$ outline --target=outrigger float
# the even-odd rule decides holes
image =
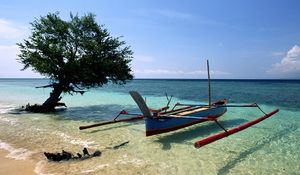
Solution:
[[[111,121],[104,122],[86,126],[80,126],[79,129],[81,130],[99,126],[121,122],[131,121],[144,119],[146,128],[146,136],[150,136],[164,133],[173,131],[193,125],[204,122],[208,121],[212,121],[216,123],[224,132],[222,132],[195,142],[194,147],[199,148],[206,145],[223,138],[236,133],[256,124],[268,118],[273,115],[279,111],[279,109],[276,109],[271,112],[266,113],[255,103],[247,105],[231,105],[227,104],[227,100],[225,99],[212,103],[211,102],[209,65],[207,60],[208,76],[208,82],[209,104],[186,104],[176,103],[172,109],[168,111],[172,96],[170,98],[166,95],[168,102],[166,106],[160,109],[150,109],[142,97],[138,92],[134,91],[129,92],[131,96],[134,100],[138,106],[142,114],[133,114],[123,110]],[[218,122],[218,118],[224,114],[229,107],[255,107],[259,109],[265,115],[254,120],[244,124],[228,130]],[[128,115],[135,116],[130,118],[122,119],[116,119],[121,115]]]

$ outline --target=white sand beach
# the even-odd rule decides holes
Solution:
[[[17,160],[10,158],[9,158],[5,156],[9,153],[4,150],[0,150],[0,175],[22,175],[36,175],[35,171],[34,173],[35,164],[33,161],[29,160]]]

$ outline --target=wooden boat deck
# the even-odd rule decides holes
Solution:
[[[168,111],[164,113],[161,114],[166,115],[177,115],[179,113],[185,112],[191,110],[197,109],[199,107],[188,107],[190,108],[185,107],[182,109],[177,109],[172,111]]]
[[[209,109],[209,107],[198,107],[195,109],[182,112],[176,114],[176,116],[183,116],[198,112],[203,111]]]
[[[179,109],[175,111],[173,111],[167,112],[162,114],[161,116],[168,116],[179,117],[187,115],[198,112],[203,111],[209,109],[209,107],[207,106],[200,106],[202,107],[196,106],[198,107],[193,107],[189,108]]]

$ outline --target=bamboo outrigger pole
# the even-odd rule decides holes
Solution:
[[[209,60],[207,60],[207,64],[208,78],[208,94],[209,102],[209,106],[211,106],[211,90],[210,77],[209,62]]]

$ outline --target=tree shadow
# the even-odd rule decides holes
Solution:
[[[88,121],[99,122],[103,121],[112,120],[118,115],[120,111],[124,109],[124,106],[115,104],[112,104],[108,105],[95,105],[80,107],[70,107],[66,110],[60,111],[58,111],[52,114],[59,116],[59,119],[64,120],[77,120]],[[136,108],[130,106],[125,108],[131,111],[136,111]],[[126,116],[124,116],[120,115],[119,118],[126,118]]]
[[[160,135],[155,142],[162,144],[162,148],[163,150],[167,150],[171,149],[171,144],[174,143],[178,143],[183,144],[186,142],[199,137],[200,136],[204,136],[202,137],[208,136],[214,133],[220,132],[224,132],[223,131],[220,127],[219,128],[215,122],[209,122],[209,124],[197,124],[197,125],[173,132],[169,134],[164,135]],[[240,124],[247,122],[247,120],[243,119],[234,119],[230,120],[219,121],[225,128],[229,129]]]
[[[132,105],[127,105],[126,107],[122,105],[112,104],[107,105],[103,104],[104,105],[94,105],[79,107],[80,106],[75,107],[61,108],[56,109],[54,112],[40,113],[35,113],[38,114],[52,116],[57,120],[72,120],[79,121],[77,120],[98,122],[110,120],[114,119],[119,113],[121,111],[125,109],[132,112],[133,113],[140,113],[140,112],[136,106]],[[20,107],[21,108],[16,108],[12,109],[7,112],[9,114],[19,115],[31,113],[32,112],[25,111],[24,108]],[[123,115],[119,115],[119,119],[128,117],[129,116]]]
[[[255,143],[255,145],[249,149],[242,152],[238,154],[238,156],[234,159],[228,162],[225,166],[218,170],[218,175],[222,175],[227,174],[229,173],[230,169],[234,168],[236,165],[246,159],[248,156],[261,149],[266,145],[270,144],[271,142],[278,141],[278,140],[296,130],[297,130],[297,126],[293,125],[289,126],[286,126],[288,127],[282,129],[277,132],[273,133],[271,137],[266,137],[260,140],[259,142]]]

